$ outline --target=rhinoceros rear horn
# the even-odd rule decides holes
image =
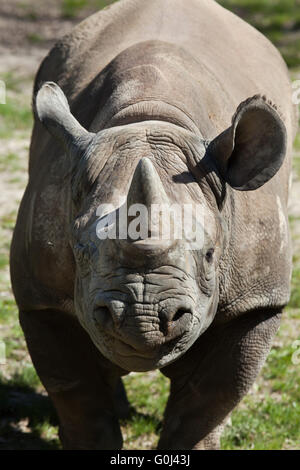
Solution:
[[[95,135],[84,129],[71,113],[67,99],[60,87],[53,82],[45,82],[39,90],[36,97],[35,104],[36,111],[39,118],[51,135],[60,141],[66,151],[84,151]]]
[[[255,190],[264,184],[274,176],[282,165],[286,153],[287,145],[287,134],[285,125],[275,107],[262,96],[257,95],[240,104],[233,118],[231,127],[225,131],[213,140],[209,147],[209,151],[215,162],[222,177],[234,188],[238,190]]]

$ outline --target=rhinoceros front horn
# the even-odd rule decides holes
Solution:
[[[159,249],[170,245],[174,226],[174,220],[172,212],[170,212],[170,202],[163,186],[163,184],[155,168],[150,159],[145,157],[140,160],[134,172],[127,196],[127,234],[128,232],[127,242],[134,242],[133,245],[143,247],[156,245]]]
[[[66,97],[60,87],[55,82],[45,82],[39,90],[35,100],[35,109],[40,120],[52,136],[56,138],[62,144],[66,151],[76,153],[85,151],[95,135],[84,129],[72,114]]]
[[[127,203],[128,207],[135,204],[142,204],[150,210],[153,204],[169,204],[169,199],[165,191],[161,180],[150,159],[145,157],[144,157],[138,163],[133,175],[127,197]]]

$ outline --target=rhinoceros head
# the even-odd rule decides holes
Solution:
[[[271,178],[281,166],[286,151],[286,133],[284,124],[277,113],[264,98],[256,96],[239,106],[230,128],[208,143],[188,130],[167,122],[147,121],[106,129],[96,133],[87,132],[71,114],[66,98],[60,88],[52,82],[47,82],[39,91],[36,101],[36,109],[39,117],[53,136],[60,140],[71,160],[72,172],[72,195],[73,233],[71,244],[76,262],[75,293],[75,307],[79,320],[103,355],[126,370],[143,371],[164,367],[181,356],[209,326],[216,315],[219,299],[219,271],[229,243],[230,221],[226,214],[226,189],[228,185],[239,190],[255,190]]]

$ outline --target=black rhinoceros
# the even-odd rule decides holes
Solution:
[[[253,383],[267,355],[284,307],[288,303],[291,268],[291,252],[287,213],[292,144],[297,121],[287,69],[279,53],[260,33],[212,0],[123,0],[85,20],[59,41],[42,63],[36,78],[33,96],[35,119],[30,150],[29,181],[20,207],[11,250],[12,285],[20,313],[20,320],[34,365],[58,412],[61,440],[65,449],[115,449],[123,446],[118,417],[126,412],[128,403],[120,377],[128,372],[158,369],[172,381],[159,447],[163,449],[218,449],[222,424]],[[154,204],[200,206],[203,216],[200,223],[193,208],[191,218],[202,241],[196,244],[187,236],[161,238],[162,215],[159,211],[154,224],[156,237],[147,229],[147,236],[110,237],[113,227],[124,227],[112,217],[128,206],[139,204],[151,212]],[[171,229],[178,225],[178,217],[170,212]],[[126,222],[135,222],[134,213],[127,212]],[[97,210],[111,204],[111,213]],[[148,212],[139,225],[150,220]]]

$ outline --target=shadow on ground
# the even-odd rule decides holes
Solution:
[[[61,446],[57,436],[58,419],[54,408],[48,396],[44,394],[36,392],[33,388],[25,386],[19,387],[18,386],[0,381],[0,450],[60,450]],[[126,426],[138,421],[144,421],[151,422],[156,431],[159,432],[162,426],[161,420],[147,414],[141,413],[131,406],[126,417],[121,417],[120,424]],[[49,429],[53,430],[49,436]]]
[[[42,437],[46,427],[58,425],[57,417],[54,409],[48,397],[40,393],[29,387],[17,387],[8,383],[0,382],[0,450],[35,450],[39,449],[48,450],[54,450],[60,448],[56,435],[52,436]]]

